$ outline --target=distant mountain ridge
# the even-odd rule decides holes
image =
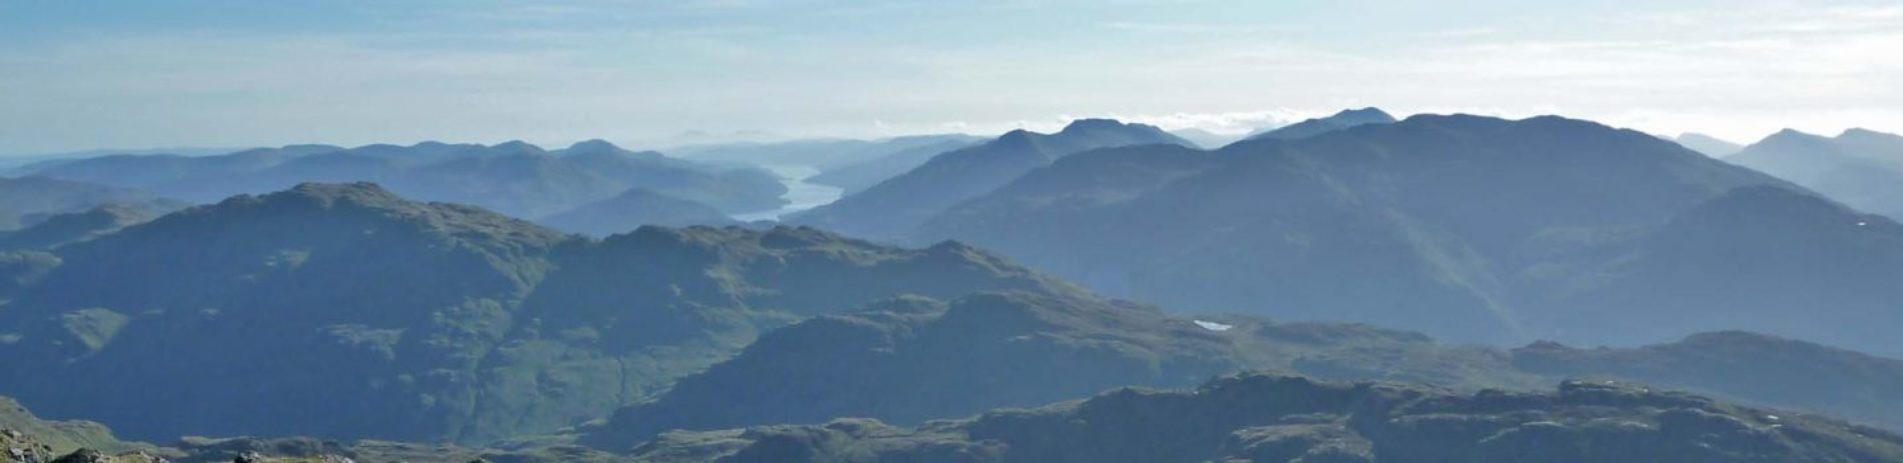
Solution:
[[[1727,157],[1736,154],[1745,147],[1742,145],[1708,135],[1687,132],[1674,137],[1673,141],[1692,150],[1717,158]]]
[[[1561,377],[1604,374],[1891,424],[1899,420],[1897,393],[1879,391],[1820,398],[1762,386],[1792,382],[1826,390],[1858,391],[1901,374],[1896,361],[1753,335],[1698,336],[1671,347],[1585,352],[1546,343],[1510,351],[1438,343],[1421,334],[1348,324],[1269,321],[1247,316],[1179,317],[1151,307],[1103,298],[958,241],[913,250],[881,246],[807,228],[644,228],[598,240],[575,237],[469,206],[410,201],[372,184],[314,184],[197,207],[47,252],[0,253],[0,277],[24,282],[0,311],[0,369],[37,374],[0,376],[0,388],[50,414],[100,419],[129,436],[166,440],[181,434],[365,438],[476,443],[559,430],[620,410],[568,437],[621,452],[656,434],[670,446],[669,428],[707,429],[867,415],[909,424],[1005,406],[1031,406],[1128,385],[1182,387],[1243,369],[1281,369],[1325,378],[1401,380],[1462,388],[1543,386]],[[1151,145],[1110,149],[1125,161],[1225,161],[1194,149]],[[1113,204],[1127,187],[1155,188],[1145,180],[1088,195]],[[1672,374],[1696,370],[1727,381],[1701,381]],[[1817,365],[1842,366],[1833,375],[1803,375]],[[1761,186],[1768,193],[1821,201],[1789,190]],[[1635,367],[1669,361],[1670,371]],[[179,272],[176,262],[194,262],[193,272]],[[240,439],[227,445],[269,445]]]
[[[167,212],[185,207],[186,203],[161,197],[148,191],[37,176],[12,178],[0,177],[0,204],[0,231],[15,229],[37,223],[55,215],[86,211],[103,205],[114,204],[154,214]]]
[[[1825,137],[1786,129],[1744,148],[1726,161],[1765,172],[1804,186],[1859,210],[1886,215],[1892,218],[1903,218],[1903,136],[1860,129],[1848,130],[1836,137]]]
[[[265,193],[307,182],[376,182],[400,194],[427,200],[474,204],[517,217],[542,217],[615,196],[636,187],[708,205],[729,213],[774,209],[782,204],[785,189],[771,174],[756,170],[711,167],[650,152],[629,152],[602,140],[589,140],[558,150],[547,150],[518,140],[491,146],[426,142],[410,146],[377,145],[349,148],[324,145],[303,145],[247,150],[219,156],[109,156],[63,162],[32,171],[37,175],[143,189],[167,196],[202,203],[216,201],[232,195]]]
[[[820,173],[811,178],[809,182],[840,187],[848,196],[914,169],[940,154],[974,145],[984,140],[976,137],[960,137],[940,140],[928,144],[908,145],[875,158],[828,168],[822,168]]]
[[[940,154],[917,168],[827,205],[793,215],[789,222],[838,231],[849,235],[877,239],[897,238],[941,210],[1006,184],[1020,175],[1071,154],[1091,149],[1117,146],[1155,144],[1193,146],[1190,142],[1148,125],[1123,123],[1105,119],[1081,119],[1050,135],[1017,130],[980,145]]]
[[[1290,125],[1268,129],[1245,136],[1243,140],[1274,139],[1290,140],[1304,138],[1363,125],[1396,123],[1398,119],[1377,108],[1369,107],[1358,109],[1347,109],[1326,117],[1309,119]]]
[[[716,226],[739,225],[739,222],[709,206],[668,196],[636,187],[614,197],[582,205],[570,210],[540,218],[537,222],[565,231],[586,234],[599,237],[628,232],[647,225],[682,227],[698,225]]]

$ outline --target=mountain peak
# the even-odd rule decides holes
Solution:
[[[1817,139],[1823,137],[1805,132],[1792,128],[1784,128],[1766,137],[1764,140],[1768,141],[1786,139]]]
[[[1848,128],[1835,138],[1839,140],[1874,140],[1903,141],[1903,135],[1896,134],[1872,130],[1864,128]]]
[[[1341,123],[1356,125],[1375,123],[1393,123],[1398,121],[1392,115],[1376,107],[1367,107],[1358,109],[1345,109],[1324,119],[1326,119]]]
[[[1060,133],[1065,132],[1071,132],[1075,130],[1103,130],[1123,128],[1130,125],[1114,119],[1102,118],[1084,118],[1074,120],[1068,124]]]
[[[512,140],[492,146],[491,148],[496,150],[509,152],[513,154],[544,154],[546,151],[540,147],[520,140]]]
[[[1375,107],[1368,107],[1357,109],[1345,109],[1330,116],[1310,119],[1294,124],[1250,135],[1247,139],[1273,138],[1278,139],[1299,139],[1364,125],[1377,124],[1391,124],[1398,121],[1393,116]]]
[[[368,205],[385,205],[406,202],[404,199],[373,182],[327,183],[313,183],[300,183],[286,191],[267,194],[260,198],[265,201],[294,198],[313,201],[326,206],[341,202]],[[243,195],[232,199],[246,198]]]
[[[618,152],[621,148],[610,142],[600,139],[591,139],[583,141],[577,142],[569,146],[565,151],[572,154],[583,153]]]

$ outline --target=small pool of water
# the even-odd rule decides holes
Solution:
[[[844,190],[832,186],[809,183],[805,181],[821,172],[816,167],[802,165],[769,165],[763,167],[775,174],[789,191],[782,197],[790,202],[778,209],[733,215],[736,220],[746,221],[767,220],[779,220],[785,215],[827,204],[837,200],[842,196]]]

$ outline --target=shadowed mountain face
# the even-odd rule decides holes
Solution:
[[[151,215],[166,212],[184,207],[184,203],[160,198],[148,192],[126,188],[109,187],[104,185],[35,176],[14,178],[0,177],[0,231],[11,230],[35,224],[53,215],[82,212],[107,204],[115,204]]]
[[[1584,342],[1595,340],[1624,343],[1663,338],[1701,329],[1744,329],[1815,340],[1887,355],[1903,354],[1903,344],[1889,327],[1903,326],[1903,286],[1895,283],[1903,271],[1903,225],[1880,216],[1861,214],[1809,194],[1769,186],[1737,189],[1694,208],[1619,247],[1601,266],[1563,283],[1567,291],[1549,299],[1547,312],[1528,312],[1531,323],[1552,327],[1553,338]]]
[[[872,420],[837,420],[823,425],[758,427],[742,430],[670,433],[636,450],[637,460],[656,462],[717,461],[1104,462],[1287,461],[1371,462],[1621,462],[1644,461],[1752,462],[1884,462],[1903,458],[1903,436],[1820,418],[1736,406],[1701,397],[1614,383],[1567,382],[1551,393],[1480,392],[1466,395],[1437,389],[1381,383],[1328,383],[1281,375],[1249,374],[1213,380],[1191,391],[1116,390],[1085,400],[1026,410],[999,410],[966,420],[929,422],[914,429],[897,428]]]
[[[626,151],[600,140],[581,142],[563,150],[550,151],[518,141],[489,146],[424,143],[412,146],[372,145],[350,149],[319,145],[250,150],[218,156],[110,156],[60,163],[35,171],[38,175],[144,189],[165,195],[198,202],[216,201],[232,195],[265,193],[307,182],[377,182],[404,196],[428,200],[473,204],[517,217],[542,217],[615,196],[637,187],[708,205],[729,213],[772,209],[781,205],[785,190],[771,174],[750,169],[726,170],[670,158],[657,153]]]
[[[1834,138],[1830,138],[1788,130],[1780,132],[1746,148],[1725,160],[1791,181],[1862,211],[1886,215],[1892,218],[1903,218],[1903,136],[1858,129],[1852,129]]]
[[[1328,117],[1311,119],[1286,126],[1270,129],[1246,136],[1244,140],[1276,139],[1285,140],[1294,140],[1364,125],[1390,124],[1398,121],[1387,113],[1377,108],[1368,108],[1344,110]]]
[[[1059,295],[1076,290],[970,248],[952,245],[916,250],[880,247],[808,229],[669,229],[649,227],[601,241],[581,239],[467,206],[410,202],[370,184],[307,185],[271,195],[234,197],[44,253],[12,254],[0,264],[0,277],[23,283],[0,313],[0,370],[38,372],[0,377],[0,389],[54,415],[99,418],[132,436],[161,439],[184,435],[300,435],[478,442],[573,424],[643,398],[739,349],[760,330],[906,293],[946,298],[975,291],[1012,290]]]
[[[922,166],[832,203],[793,216],[790,222],[833,230],[849,235],[877,239],[897,238],[944,209],[997,188],[1034,169],[1047,165],[1063,156],[1091,149],[1116,146],[1159,144],[1187,146],[1192,144],[1151,126],[1098,119],[1086,119],[1074,122],[1061,131],[1053,134],[1041,134],[1018,130],[983,144],[937,155]]]
[[[1871,336],[1834,336],[1891,322],[1895,297],[1868,282],[1903,271],[1889,256],[1888,222],[1859,217],[1768,176],[1726,164],[1648,135],[1553,117],[1516,121],[1467,116],[1420,116],[1391,125],[1367,125],[1300,140],[1242,142],[1208,154],[1161,146],[1098,150],[1069,157],[938,215],[912,233],[919,243],[951,237],[995,250],[1110,295],[1156,302],[1177,310],[1231,310],[1302,320],[1346,320],[1419,330],[1447,339],[1507,342],[1553,339],[1591,344],[1659,342],[1697,331],[1744,329],[1832,341],[1860,349],[1897,353],[1903,346]],[[1778,203],[1735,215],[1700,213],[1740,201]],[[1782,228],[1707,224],[1725,217],[1790,225]],[[1759,273],[1748,281],[1726,276],[1738,272]],[[1810,320],[1800,325],[1785,323],[1797,314]],[[1798,258],[1817,269],[1788,265]],[[1728,195],[1734,188],[1765,186]]]

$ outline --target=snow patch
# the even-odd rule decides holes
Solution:
[[[1193,322],[1200,327],[1212,331],[1226,331],[1234,327],[1232,325],[1200,320],[1194,320]]]

